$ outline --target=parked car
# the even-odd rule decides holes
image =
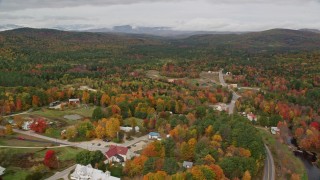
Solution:
[[[102,144],[98,143],[97,146],[100,146]]]
[[[103,139],[103,141],[108,142],[112,141],[108,139]]]
[[[25,138],[20,136],[17,138],[20,140],[25,140]]]

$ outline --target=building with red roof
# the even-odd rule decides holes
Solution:
[[[116,162],[122,163],[126,161],[127,159],[131,159],[132,155],[132,154],[128,148],[126,147],[114,145],[112,145],[108,148],[110,149],[105,153],[107,160],[105,160],[109,163]]]

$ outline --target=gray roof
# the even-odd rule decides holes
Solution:
[[[0,176],[4,174],[5,168],[0,166]]]
[[[185,161],[183,163],[183,167],[187,168],[191,168],[193,166],[193,162]]]

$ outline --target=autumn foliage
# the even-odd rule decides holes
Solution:
[[[37,119],[33,121],[30,125],[30,129],[34,131],[35,132],[40,133],[44,133],[47,127],[46,121],[43,119]]]
[[[45,155],[44,160],[44,164],[48,167],[52,169],[54,169],[58,167],[58,161],[55,151],[51,150],[48,150]]]

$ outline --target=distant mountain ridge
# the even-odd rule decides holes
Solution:
[[[60,25],[49,28],[47,29],[55,29],[65,31],[88,32],[109,33],[113,33],[136,34],[142,34],[158,36],[167,37],[174,37],[174,36],[178,37],[183,38],[195,35],[220,34],[244,34],[249,32],[241,31],[192,31],[176,30],[170,27],[161,27],[163,26],[155,27],[135,26],[127,25],[115,26],[111,28],[101,27],[103,28],[95,28],[91,25],[85,24],[75,24],[73,25]],[[23,26],[16,25],[12,24],[7,24],[5,25],[0,25],[0,31],[12,30],[14,29],[23,28]],[[320,30],[316,29],[310,29],[304,28],[306,29],[300,29],[296,31],[298,31],[318,33],[320,33]],[[262,31],[250,31],[253,32],[264,32]]]
[[[182,44],[191,44],[196,47],[196,46],[209,47],[219,47],[232,49],[245,50],[252,52],[277,51],[289,51],[312,50],[319,50],[320,44],[320,33],[316,33],[308,31],[304,31],[287,29],[272,29],[268,30],[259,32],[253,32],[235,35],[236,34],[216,35],[195,35],[184,39]]]
[[[49,28],[47,29],[55,29],[65,31],[87,32],[111,33],[115,33],[136,34],[144,34],[157,36],[170,37],[176,36],[181,37],[185,37],[193,35],[202,34],[239,34],[244,32],[219,31],[190,31],[176,30],[172,28],[168,27],[150,27],[140,26],[134,27],[130,25],[115,26],[111,28],[101,27],[103,28],[93,28],[93,27],[89,25],[85,25],[79,24],[81,25],[60,25]],[[11,30],[20,28],[24,28],[22,26],[12,25],[0,25],[0,31]]]
[[[64,31],[52,29],[44,29],[22,28],[0,32],[0,43],[2,43],[4,47],[18,47],[18,49],[28,48],[46,51],[63,51],[73,47],[75,50],[81,43],[81,48],[86,49],[103,49],[114,46],[127,48],[135,46],[152,46],[166,48],[179,48],[179,47],[222,50],[235,50],[251,52],[267,52],[280,51],[285,52],[302,50],[307,51],[319,50],[320,44],[320,33],[317,33],[309,31],[285,29],[274,29],[258,32],[251,32],[235,34],[204,34],[188,35],[182,38],[154,36],[145,34],[133,33],[127,33],[130,27],[118,27],[118,31],[104,32],[84,32]]]

